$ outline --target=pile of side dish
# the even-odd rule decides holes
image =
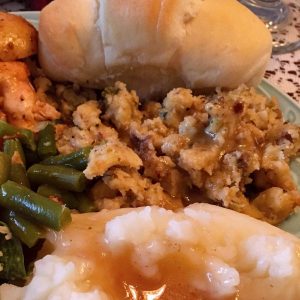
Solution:
[[[155,205],[170,209],[177,209],[195,202],[205,202],[228,208],[277,225],[288,217],[300,202],[300,195],[292,178],[289,166],[289,161],[300,152],[300,127],[284,121],[276,99],[267,99],[253,89],[242,86],[232,91],[217,90],[213,95],[194,95],[190,89],[176,88],[169,92],[162,101],[140,101],[136,92],[127,90],[126,85],[120,82],[101,91],[83,88],[76,85],[51,82],[36,64],[36,57],[25,58],[35,53],[36,31],[26,23],[28,30],[24,35],[24,41],[29,35],[32,43],[24,54],[14,53],[8,55],[17,44],[5,45],[0,44],[0,137],[1,141],[0,164],[0,221],[0,278],[9,281],[24,279],[30,271],[30,258],[25,257],[30,247],[33,253],[37,251],[48,228],[58,231],[71,221],[71,213],[83,213],[100,210]],[[8,15],[0,13],[0,22],[16,22]],[[13,28],[24,31],[24,22]],[[10,35],[11,31],[2,34]]]

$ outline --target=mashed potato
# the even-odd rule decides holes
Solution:
[[[34,277],[26,287],[20,288],[5,285],[0,288],[2,299],[50,300],[59,299],[148,299],[207,299],[274,300],[278,299],[295,300],[300,298],[300,287],[298,283],[300,278],[300,241],[295,237],[272,226],[244,215],[219,207],[206,204],[194,204],[176,213],[157,207],[148,207],[136,209],[125,209],[78,215],[74,215],[74,221],[63,232],[48,235],[48,245],[43,251],[51,253],[35,263]]]
[[[67,260],[54,255],[48,255],[35,263],[35,271],[34,276],[29,285],[23,288],[18,287],[5,284],[0,288],[0,299],[23,300],[40,300],[44,299],[53,300],[62,299],[85,300],[108,300],[108,297],[98,289],[93,291],[85,292],[80,292],[76,286],[75,280],[78,280],[78,274],[80,274],[80,270],[73,261]]]

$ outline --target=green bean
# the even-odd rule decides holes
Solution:
[[[91,200],[88,196],[83,193],[78,193],[77,195],[76,193],[77,202],[78,204],[76,208],[80,213],[84,213],[93,212],[97,211],[97,209],[95,205],[94,201]]]
[[[13,235],[19,239],[30,248],[34,246],[38,240],[42,237],[43,230],[40,227],[19,215],[17,214],[13,211],[3,210],[2,212],[2,216],[8,225]]]
[[[49,123],[46,127],[39,132],[38,141],[37,151],[40,158],[44,159],[50,156],[56,155],[57,153],[55,138],[55,129],[53,125]]]
[[[53,156],[46,159],[41,162],[42,164],[51,165],[62,165],[66,166],[71,167],[78,170],[83,170],[87,167],[88,159],[90,152],[92,147],[86,147],[71,153],[70,154]]]
[[[35,151],[36,150],[36,146],[33,132],[27,129],[17,128],[1,120],[0,121],[0,137],[6,137],[19,138],[24,145],[29,149],[33,151]]]
[[[9,230],[6,224],[0,221],[0,226],[2,230],[0,232],[0,250],[1,248],[0,263],[1,267],[0,276],[1,284],[2,280],[6,280],[13,281],[17,279],[24,279],[26,276],[26,271],[24,262],[24,258],[23,251],[21,243],[17,238],[13,237],[8,239],[6,232]]]
[[[96,211],[96,207],[93,201],[87,196],[83,193],[74,193],[74,194],[67,191],[61,190],[58,189],[52,186],[45,184],[46,185],[42,185],[38,188],[37,193],[42,195],[51,199],[51,197],[57,197],[57,199],[62,201],[68,208],[77,210],[81,213],[91,212]]]
[[[85,189],[87,181],[85,175],[81,172],[77,170],[68,167],[62,166],[55,166],[49,165],[35,164],[28,169],[27,174],[31,183],[38,185],[45,184],[49,184],[54,186],[58,188],[70,191],[81,192]]]
[[[29,188],[30,188],[30,184],[25,167],[21,164],[12,162],[11,165],[9,178],[10,180],[20,184]]]
[[[10,165],[10,160],[9,156],[2,152],[0,152],[0,184],[2,184],[6,182],[8,180],[10,172],[11,164]]]
[[[9,178],[11,180],[27,187],[31,187],[29,181],[27,177],[25,166],[25,157],[22,146],[19,140],[17,139],[12,139],[10,140],[5,140],[4,145],[4,152],[10,157],[11,163]]]
[[[56,198],[64,203],[68,208],[72,209],[76,209],[78,206],[78,202],[75,196],[70,192],[58,189],[50,185],[46,184],[39,186],[37,193],[44,196],[49,198],[53,197]]]
[[[21,144],[19,140],[20,139],[7,139],[9,140],[5,140],[3,146],[3,151],[11,158],[13,158],[16,152],[19,156],[19,161],[17,162],[22,162],[24,166],[26,165],[26,161],[24,152]]]
[[[16,212],[33,221],[39,225],[48,227],[58,231],[67,224],[71,222],[71,217],[70,210],[64,206],[52,201],[45,197],[40,195],[21,185],[11,181],[7,181],[6,183],[2,184],[1,188],[0,197],[0,205],[8,209]]]

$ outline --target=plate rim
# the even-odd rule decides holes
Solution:
[[[263,90],[262,85],[265,84],[267,85],[276,91],[281,94],[281,96],[285,97],[286,100],[292,103],[295,108],[300,111],[300,103],[295,99],[294,99],[290,96],[284,91],[281,90],[280,87],[279,87],[275,85],[265,78],[262,78],[261,82],[259,83],[258,88],[262,88]]]

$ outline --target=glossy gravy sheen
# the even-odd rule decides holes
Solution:
[[[192,263],[178,251],[165,256],[158,263],[158,270],[157,276],[151,277],[147,277],[140,272],[136,264],[132,259],[132,250],[129,246],[124,248],[118,253],[112,253],[101,238],[104,228],[99,224],[106,220],[95,220],[92,216],[88,219],[76,215],[71,225],[65,230],[55,234],[51,233],[49,236],[49,241],[55,248],[53,254],[81,263],[81,267],[79,279],[76,283],[78,287],[81,291],[87,291],[96,288],[100,289],[113,299],[150,300],[171,300],[180,299],[184,300],[195,299],[203,300],[222,299],[226,300],[237,299],[236,297],[217,298],[212,295],[205,294],[192,286],[191,279],[195,274],[196,270]],[[45,247],[43,255],[50,250],[49,244]],[[199,267],[197,271],[199,275]]]

